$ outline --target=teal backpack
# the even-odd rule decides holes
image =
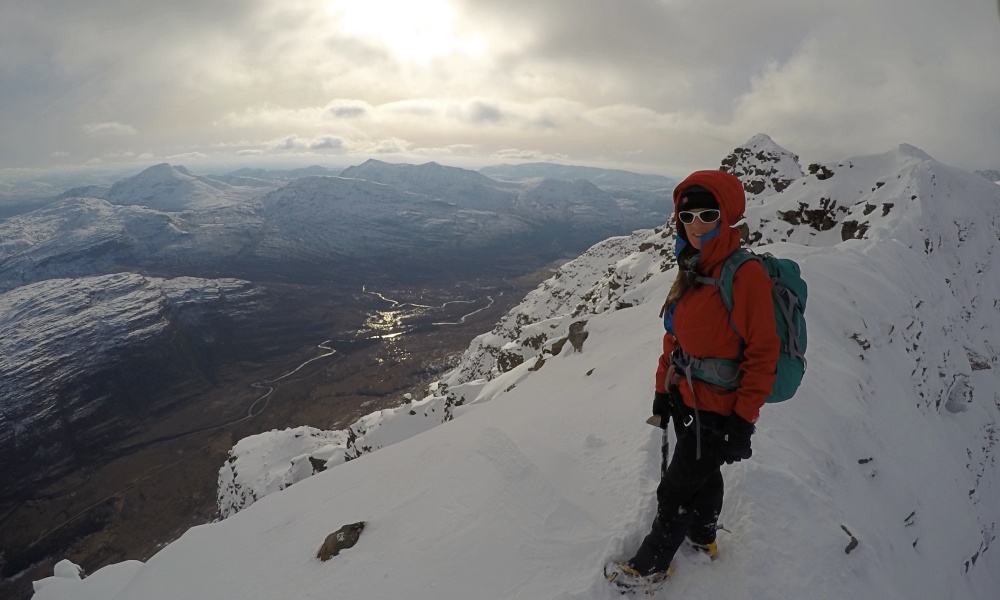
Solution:
[[[808,295],[806,282],[801,278],[799,265],[794,260],[778,258],[768,253],[758,255],[742,247],[724,261],[719,278],[697,277],[698,282],[718,287],[725,307],[731,314],[733,307],[733,279],[740,266],[750,260],[756,260],[762,265],[772,280],[775,319],[781,346],[772,393],[766,399],[767,403],[783,402],[793,396],[801,383],[806,367],[805,353],[807,341],[807,333],[804,312]],[[710,358],[699,359],[683,353],[673,357],[674,364],[689,376],[729,389],[738,387],[741,376],[738,360]]]

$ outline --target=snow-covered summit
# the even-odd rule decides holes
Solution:
[[[255,241],[262,222],[254,208],[241,204],[219,211],[177,213],[157,210],[144,206],[120,206],[95,197],[71,197],[44,206],[36,210],[0,221],[0,292],[45,279],[89,276],[151,267],[162,273],[163,268],[178,270],[200,264],[210,265],[240,252]]]
[[[964,199],[964,195],[989,196],[995,192],[989,182],[979,177],[971,177],[968,172],[941,164],[919,149],[909,144],[903,144],[883,154],[856,157],[815,166],[811,173],[794,181],[784,193],[770,197],[759,207],[748,203],[747,220],[752,242],[765,244],[782,241],[813,246],[832,246],[851,239],[875,239],[887,237],[909,240],[911,244],[932,244],[929,233],[940,222],[949,222],[961,217],[976,223],[975,213],[980,207]]]
[[[757,198],[782,191],[796,179],[803,175],[798,156],[778,145],[767,134],[759,133],[742,145],[736,148],[732,153],[722,160],[722,169],[740,178],[748,197],[748,204],[753,204]]]
[[[240,197],[234,193],[233,186],[207,178],[193,175],[184,167],[163,163],[148,168],[133,177],[118,182],[111,186],[105,197],[111,204],[146,206],[153,209],[166,212],[178,212],[188,210],[201,210],[231,205],[239,201]]]

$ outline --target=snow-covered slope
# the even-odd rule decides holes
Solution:
[[[669,232],[648,231],[603,243],[566,267],[470,347],[458,368],[408,407],[373,414],[350,427],[340,454],[336,438],[322,436],[325,471],[263,498],[221,522],[193,529],[147,562],[112,565],[81,581],[62,568],[63,576],[36,582],[36,600],[59,598],[293,597],[520,598],[618,598],[599,575],[602,563],[634,552],[653,515],[659,468],[659,431],[645,425],[662,328],[656,315],[672,279]],[[914,148],[903,146],[880,156],[857,157],[793,179],[780,192],[763,190],[746,215],[763,250],[797,259],[810,286],[808,372],[795,399],[763,410],[751,460],[725,467],[727,490],[718,562],[683,556],[662,597],[718,598],[994,598],[1000,577],[995,540],[1000,507],[995,441],[1000,412],[1000,264],[1000,189],[982,178],[940,164]],[[326,534],[357,520],[369,523],[358,544],[325,564],[314,557]],[[240,443],[259,454],[249,479],[288,468],[267,459],[268,433]],[[301,467],[310,456],[307,443],[293,462]],[[807,218],[814,210],[834,219]]]
[[[219,482],[220,513],[227,516],[265,496],[282,490],[308,477],[344,462],[346,458],[345,448],[349,440],[349,431],[324,431],[306,425],[279,431],[275,430],[264,436],[251,436],[243,439],[230,451],[230,458],[220,471]],[[252,482],[247,480],[247,476],[256,478]]]
[[[237,255],[256,239],[261,220],[247,205],[236,205],[216,211],[177,213],[159,211],[143,206],[117,206],[103,199],[88,197],[72,197],[46,206],[37,210],[0,221],[0,292],[30,283],[55,278],[90,276],[140,267],[212,264]]]
[[[128,273],[120,274],[72,279],[52,279],[0,293],[0,400],[0,469],[4,474],[4,493],[19,480],[41,476],[48,467],[70,458],[100,437],[121,433],[119,421],[142,413],[142,406],[107,405],[113,400],[143,403],[144,398],[127,393],[129,380],[137,390],[143,382],[162,382],[162,373],[153,370],[165,366],[150,362],[155,357],[169,357],[171,344],[182,347],[186,327],[207,337],[213,334],[204,316],[221,314],[232,320],[254,314],[264,299],[250,282],[229,279],[209,280],[190,278],[161,279]],[[135,378],[128,370],[137,368],[144,376]],[[94,419],[103,414],[104,421]]]

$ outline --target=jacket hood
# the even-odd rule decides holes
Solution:
[[[739,249],[741,237],[738,229],[733,228],[744,216],[746,200],[742,182],[735,176],[719,170],[703,170],[694,172],[676,187],[673,193],[674,205],[673,219],[677,235],[677,254],[688,243],[684,229],[678,218],[678,209],[679,199],[687,188],[696,185],[711,191],[720,205],[721,219],[716,235],[703,242],[699,264],[699,270],[708,276],[733,252]]]

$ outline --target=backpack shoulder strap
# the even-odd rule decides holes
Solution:
[[[699,277],[698,281],[702,283],[715,286],[719,288],[722,300],[728,312],[732,313],[734,304],[733,291],[733,281],[737,270],[746,262],[750,260],[761,260],[758,256],[750,250],[745,248],[740,248],[735,251],[724,261],[719,278]]]

